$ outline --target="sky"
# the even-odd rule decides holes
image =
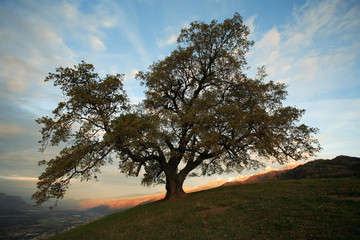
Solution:
[[[44,169],[36,164],[39,160],[53,158],[60,149],[52,148],[42,153],[38,152],[41,126],[35,123],[35,119],[46,115],[51,116],[51,112],[61,100],[60,91],[51,84],[43,82],[46,76],[60,66],[66,67],[75,65],[82,60],[93,64],[100,75],[123,73],[125,88],[132,102],[140,102],[144,97],[144,89],[133,76],[139,71],[146,71],[150,64],[167,56],[176,48],[176,39],[181,30],[194,21],[209,22],[214,19],[221,21],[227,18],[232,18],[235,12],[240,13],[251,32],[249,39],[256,41],[247,56],[249,76],[253,76],[256,68],[265,65],[269,80],[286,83],[288,96],[284,104],[307,110],[301,122],[320,129],[317,136],[323,149],[316,158],[330,159],[339,155],[360,156],[360,0],[318,0],[314,1],[296,0],[185,0],[181,1],[161,0],[104,0],[98,1],[82,0],[0,0],[0,192],[21,196],[27,199],[36,191],[36,180]],[[66,200],[103,199],[116,199],[164,192],[164,186],[144,187],[140,185],[140,178],[127,178],[119,172],[116,162],[112,165],[103,167],[98,181],[85,182],[73,181],[65,197]],[[187,179],[184,186],[196,187],[215,179],[240,177],[238,173],[225,175]],[[267,162],[268,169],[282,166]],[[251,170],[241,173],[246,176],[255,172]]]

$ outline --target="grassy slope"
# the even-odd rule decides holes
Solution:
[[[123,212],[114,214],[57,236],[52,239],[360,239],[360,201],[348,200],[343,197],[351,197],[356,200],[360,199],[360,178],[339,178],[337,179],[312,179],[277,181],[230,186],[189,194],[186,198],[169,201],[160,201],[136,207]]]

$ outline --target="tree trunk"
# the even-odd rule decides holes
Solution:
[[[165,198],[166,200],[171,199],[182,197],[187,194],[183,191],[183,185],[184,179],[179,177],[177,174],[175,175],[166,177],[166,188],[167,192]]]

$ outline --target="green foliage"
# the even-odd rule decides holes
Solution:
[[[87,180],[99,172],[101,166],[111,161],[111,157],[116,153],[119,157],[119,167],[122,172],[130,176],[137,176],[142,168],[145,172],[142,183],[146,185],[166,183],[167,198],[174,198],[184,195],[182,184],[188,175],[196,176],[235,171],[241,172],[245,168],[256,168],[265,165],[257,159],[264,157],[283,163],[290,158],[297,160],[311,156],[320,150],[319,143],[312,135],[318,130],[299,123],[304,111],[293,107],[283,107],[282,102],[286,96],[285,85],[271,81],[265,82],[266,73],[264,68],[260,68],[254,80],[243,73],[247,68],[245,56],[253,42],[248,40],[249,30],[243,23],[241,16],[236,13],[232,19],[227,19],[220,23],[214,20],[209,24],[202,22],[192,22],[190,27],[182,30],[178,38],[178,46],[168,57],[151,65],[147,72],[140,72],[137,77],[146,88],[146,98],[140,106],[130,106],[122,85],[122,75],[109,75],[102,79],[95,73],[92,65],[82,62],[73,68],[57,68],[55,73],[50,73],[45,81],[54,81],[54,86],[60,86],[65,98],[53,112],[54,117],[44,117],[37,120],[38,124],[44,124],[42,131],[42,151],[48,146],[55,146],[64,141],[70,147],[65,147],[56,158],[46,162],[47,168],[40,177],[38,185],[39,191],[33,195],[39,205],[49,198],[62,198],[72,177]]]
[[[190,194],[185,198],[168,201],[160,201],[140,206],[121,212],[106,217],[56,236],[51,239],[163,239],[301,239],[358,239],[360,232],[358,225],[360,221],[360,201],[356,201],[360,196],[360,178],[355,178],[336,179],[323,179],[319,180],[309,179],[248,184],[224,187]]]
[[[57,157],[48,161],[44,160],[40,161],[38,165],[47,165],[46,169],[40,176],[37,185],[39,190],[33,196],[37,205],[39,205],[50,198],[62,198],[69,184],[71,179],[79,177],[83,180],[88,180],[92,177],[96,178],[96,174],[100,172],[100,167],[112,161],[110,153],[114,150],[114,144],[101,137],[103,133],[109,131],[111,122],[118,116],[119,112],[127,110],[129,107],[128,100],[124,91],[122,81],[123,76],[119,74],[114,76],[108,75],[102,79],[95,73],[93,65],[82,62],[73,68],[57,68],[55,73],[51,73],[44,81],[49,81],[53,80],[55,86],[60,86],[66,101],[59,103],[57,108],[53,111],[54,117],[52,118],[47,116],[37,119],[37,123],[45,125],[41,130],[42,136],[40,151],[44,151],[47,146],[57,146],[62,142],[67,142],[69,146],[64,147]]]

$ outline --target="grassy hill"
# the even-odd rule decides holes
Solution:
[[[360,178],[308,179],[276,181],[227,186],[190,194],[186,198],[167,201],[159,201],[139,206],[126,211],[114,214],[56,236],[52,239],[208,239],[360,239]]]
[[[343,156],[338,156],[333,159],[329,160],[325,160],[321,159],[311,161],[307,163],[292,169],[278,170],[265,173],[261,174],[256,174],[246,179],[237,180],[230,182],[225,183],[224,186],[239,184],[251,183],[268,181],[279,180],[287,180],[296,179],[311,178],[315,179],[322,178],[357,177],[360,177],[360,158],[355,157]]]
[[[284,171],[279,175],[277,179],[281,180],[288,179],[315,178],[326,178],[349,177],[360,177],[360,158],[355,157],[343,156],[338,156],[333,159],[329,160],[316,160],[286,171]]]

